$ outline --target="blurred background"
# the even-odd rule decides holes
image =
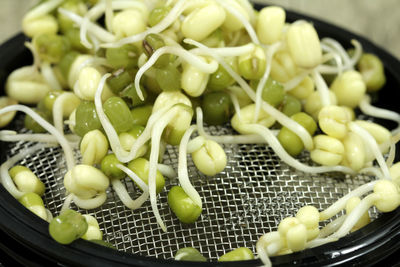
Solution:
[[[253,2],[273,4],[282,6],[286,8],[316,17],[326,21],[348,29],[369,39],[387,50],[400,59],[400,15],[399,0],[333,0],[254,0]],[[0,10],[0,42],[3,42],[12,36],[21,31],[21,20],[25,12],[38,1],[36,0],[1,0],[2,6]]]

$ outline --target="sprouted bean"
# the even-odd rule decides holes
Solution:
[[[192,183],[187,167],[188,153],[200,172],[210,177],[224,170],[228,159],[221,144],[264,144],[270,146],[281,160],[290,166],[306,173],[341,172],[347,174],[367,173],[376,176],[377,180],[358,187],[321,212],[311,206],[302,207],[294,217],[287,217],[279,223],[278,230],[261,236],[256,246],[258,256],[266,266],[271,266],[270,256],[298,251],[337,240],[347,234],[369,223],[368,210],[372,205],[382,212],[392,211],[400,205],[399,181],[400,165],[394,161],[395,145],[400,139],[400,126],[391,131],[375,123],[355,119],[353,108],[359,108],[365,115],[393,121],[400,125],[400,117],[398,113],[373,106],[368,93],[380,90],[386,82],[383,64],[375,55],[363,53],[360,42],[352,40],[354,51],[351,56],[338,41],[328,38],[320,39],[313,25],[306,21],[287,22],[285,11],[278,7],[265,7],[257,15],[247,0],[167,1],[165,6],[148,4],[142,1],[107,0],[94,3],[65,4],[60,0],[41,1],[23,18],[23,31],[34,40],[26,45],[33,55],[33,65],[20,68],[10,74],[5,87],[8,98],[1,98],[0,127],[5,127],[18,111],[27,113],[27,128],[50,133],[19,133],[8,130],[0,131],[0,140],[8,142],[30,141],[39,143],[8,159],[0,166],[1,184],[26,207],[50,223],[49,232],[60,243],[67,244],[81,237],[89,240],[103,238],[96,218],[69,210],[72,201],[83,210],[97,208],[107,200],[107,190],[110,184],[124,205],[133,210],[140,208],[148,198],[157,223],[164,232],[168,229],[158,209],[157,196],[164,193],[165,176],[180,183],[168,192],[168,202],[175,215],[184,223],[193,223],[201,216],[203,197]],[[60,215],[54,218],[44,206],[39,195],[43,194],[44,186],[30,170],[20,166],[12,167],[27,155],[51,145],[60,145],[64,151],[67,167],[64,182],[67,193]],[[162,160],[166,143],[179,146],[178,169],[164,164]],[[214,136],[206,132],[203,121],[210,125],[230,124],[239,134]],[[253,254],[248,248],[239,248],[221,256],[220,261],[253,259]],[[175,260],[206,260],[195,248],[182,248],[176,255]],[[137,199],[132,199],[121,180],[127,176],[143,191]],[[309,166],[295,158],[305,150],[317,165]],[[329,219],[345,209],[346,213],[319,229],[318,223]],[[82,161],[77,163],[72,149],[77,148],[79,142]],[[37,104],[36,111],[18,103]],[[64,124],[69,124],[72,133],[64,134]],[[191,138],[197,130],[198,136]]]

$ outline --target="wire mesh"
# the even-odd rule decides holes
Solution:
[[[283,218],[295,215],[298,209],[305,205],[312,205],[321,210],[327,207],[352,189],[376,178],[364,175],[349,178],[340,173],[312,174],[303,173],[286,166],[266,144],[256,145],[223,145],[229,161],[224,171],[212,177],[208,177],[198,172],[188,155],[188,172],[192,182],[203,200],[203,212],[196,223],[188,225],[182,224],[171,211],[167,202],[167,193],[172,186],[178,184],[178,179],[166,180],[166,189],[158,195],[157,201],[160,213],[167,227],[166,234],[160,229],[152,212],[149,199],[140,209],[132,210],[125,207],[111,187],[107,192],[107,201],[99,208],[89,211],[80,209],[72,204],[72,208],[84,214],[90,214],[97,218],[105,240],[114,245],[118,250],[147,256],[167,259],[172,258],[179,248],[190,246],[199,249],[202,254],[212,260],[237,247],[247,247],[255,251],[255,243],[262,234],[276,230],[279,223]],[[28,155],[19,163],[31,169],[46,184],[46,191],[43,198],[46,206],[54,215],[58,214],[65,198],[65,190],[63,184],[63,178],[66,168],[62,150],[57,147],[44,148],[33,155]],[[167,146],[163,161],[177,170],[178,160],[178,151],[176,147]],[[23,152],[25,147],[33,144],[28,142],[6,143],[8,156]],[[140,189],[128,178],[124,182],[132,198],[137,198],[141,193]],[[229,127],[208,127],[207,131],[213,135],[233,134]],[[303,152],[298,160],[312,165],[308,152]],[[372,218],[378,217],[376,210],[370,210]]]

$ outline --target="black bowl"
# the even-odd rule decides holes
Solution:
[[[24,265],[46,265],[51,264],[81,266],[123,266],[127,265],[136,266],[186,266],[188,263],[169,260],[163,260],[126,253],[105,248],[81,239],[68,246],[61,245],[52,240],[48,233],[48,224],[21,206],[4,188],[0,185],[0,251],[0,263],[13,263],[18,262]],[[396,255],[400,248],[400,208],[393,212],[384,214],[362,229],[350,234],[336,242],[288,255],[274,257],[271,259],[274,266],[296,265],[309,266],[316,266],[346,264],[365,266],[373,265],[377,263],[390,265],[399,263],[400,259]],[[340,28],[315,19],[292,12],[287,12],[287,21],[293,21],[299,19],[305,19],[313,22],[318,32],[320,37],[331,37],[337,40],[346,47],[350,47],[350,39],[356,39],[361,42],[364,50],[378,55],[384,64],[387,81],[385,88],[379,92],[375,105],[400,112],[398,101],[400,97],[400,62],[390,54],[366,39]],[[27,39],[21,33],[0,46],[0,86],[4,86],[7,75],[13,70],[21,66],[31,64],[32,58],[29,51],[24,47],[24,43]],[[243,262],[213,263],[190,263],[194,266],[258,266],[262,263],[257,260]],[[1,160],[5,161],[5,154],[0,154]],[[0,144],[0,149],[4,152],[4,147]]]

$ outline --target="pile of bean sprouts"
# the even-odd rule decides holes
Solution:
[[[188,50],[171,38],[164,34],[166,46],[156,50],[149,58],[142,56],[139,60],[139,69],[134,78],[134,83],[137,94],[143,101],[144,97],[140,85],[141,79],[146,76],[159,58],[166,54],[176,55],[180,63],[185,62],[196,68],[202,73],[211,74],[221,65],[234,80],[234,84],[227,89],[231,96],[236,115],[241,121],[243,116],[237,95],[232,92],[238,89],[255,104],[253,121],[246,122],[247,132],[235,135],[213,136],[208,134],[203,122],[203,112],[199,106],[196,110],[195,123],[188,128],[183,136],[179,145],[179,163],[177,172],[171,167],[159,163],[159,156],[163,149],[162,133],[168,124],[175,120],[181,111],[174,103],[170,105],[165,103],[152,113],[143,132],[128,152],[122,147],[117,133],[104,111],[102,96],[105,90],[105,83],[112,73],[105,73],[98,84],[94,97],[96,110],[112,151],[121,163],[126,163],[136,158],[139,150],[146,142],[151,142],[151,147],[148,186],[133,171],[121,164],[117,166],[144,191],[138,199],[131,199],[124,185],[117,179],[113,179],[111,185],[126,206],[131,209],[139,209],[149,198],[155,218],[163,231],[168,231],[158,211],[155,176],[157,170],[172,178],[177,176],[183,189],[198,206],[202,208],[202,197],[191,183],[187,168],[187,155],[201,147],[208,139],[221,144],[246,144],[263,143],[271,147],[280,159],[291,167],[306,173],[340,172],[352,175],[358,173],[349,167],[340,165],[328,166],[310,166],[301,162],[286,151],[278,140],[275,130],[257,123],[263,111],[283,126],[296,133],[303,143],[306,150],[310,151],[314,148],[313,138],[304,127],[267,102],[262,99],[262,91],[271,73],[271,63],[276,53],[287,48],[283,39],[271,44],[263,44],[259,39],[254,26],[257,19],[257,13],[246,0],[230,0],[240,5],[246,13],[246,17],[227,1],[221,0],[213,0],[214,4],[218,5],[244,25],[241,34],[248,37],[249,43],[237,45],[239,37],[235,38],[225,47],[208,47],[200,42],[189,38],[184,38],[183,43],[193,48]],[[80,40],[82,45],[94,52],[104,48],[115,48],[127,44],[142,42],[147,35],[152,33],[161,34],[176,22],[184,20],[187,13],[197,5],[208,4],[207,0],[189,1],[185,0],[165,1],[166,5],[171,6],[169,13],[157,24],[137,34],[121,38],[114,34],[112,27],[114,12],[118,10],[135,9],[145,12],[152,9],[157,1],[123,0],[108,0],[100,1],[91,7],[84,16],[59,7],[64,0],[46,1],[29,11],[24,20],[30,21],[56,10],[74,22],[80,30]],[[78,165],[73,153],[81,139],[76,135],[64,132],[63,114],[68,104],[78,96],[70,92],[63,92],[56,100],[53,107],[53,125],[44,119],[28,106],[18,104],[0,108],[0,115],[10,112],[23,112],[31,117],[46,130],[49,134],[21,134],[7,130],[0,131],[0,140],[8,142],[22,141],[31,141],[41,143],[9,159],[0,166],[1,184],[15,197],[19,198],[22,194],[12,182],[8,170],[28,153],[33,153],[44,146],[57,144],[63,149],[68,171],[72,170]],[[323,107],[332,105],[329,88],[322,75],[330,74],[339,75],[349,70],[354,70],[363,52],[359,41],[351,40],[354,50],[351,57],[339,41],[329,38],[325,38],[320,41],[323,54],[321,63],[312,68],[305,68],[283,85],[286,92],[290,91],[301,83],[306,76],[312,77]],[[383,144],[378,144],[369,132],[354,122],[348,122],[348,130],[358,135],[367,146],[377,164],[366,166],[357,172],[375,175],[378,179],[354,190],[321,213],[327,220],[342,210],[347,200],[355,196],[360,197],[371,191],[379,180],[392,180],[390,169],[394,164],[395,144],[400,138],[400,125],[391,131],[392,138]],[[265,71],[254,91],[249,84],[234,68],[227,63],[226,58],[250,54],[256,46],[262,47],[267,61]],[[312,247],[334,241],[348,233],[363,213],[373,202],[367,204],[363,201],[352,212],[335,220],[322,229],[320,235],[307,243],[305,247]],[[35,47],[30,43],[26,43],[34,58],[33,66],[21,67],[19,77],[39,74],[52,89],[61,91],[62,87],[50,63],[41,63]],[[264,235],[257,244],[258,255],[265,265],[271,265],[269,257],[277,254],[281,245],[276,232]],[[400,115],[395,112],[372,106],[370,97],[366,94],[357,107],[366,115],[400,123]],[[81,208],[90,209],[98,207],[106,201],[106,192],[100,192],[92,198],[86,199],[67,192],[62,210],[69,208],[72,201]],[[81,62],[74,70],[76,76],[85,66],[107,66],[107,61],[100,57],[91,57]],[[95,22],[103,16],[105,17],[105,27]],[[14,72],[8,80],[19,76]],[[196,131],[199,136],[191,139]],[[381,151],[389,151],[386,157]],[[333,60],[335,64],[327,64]]]

